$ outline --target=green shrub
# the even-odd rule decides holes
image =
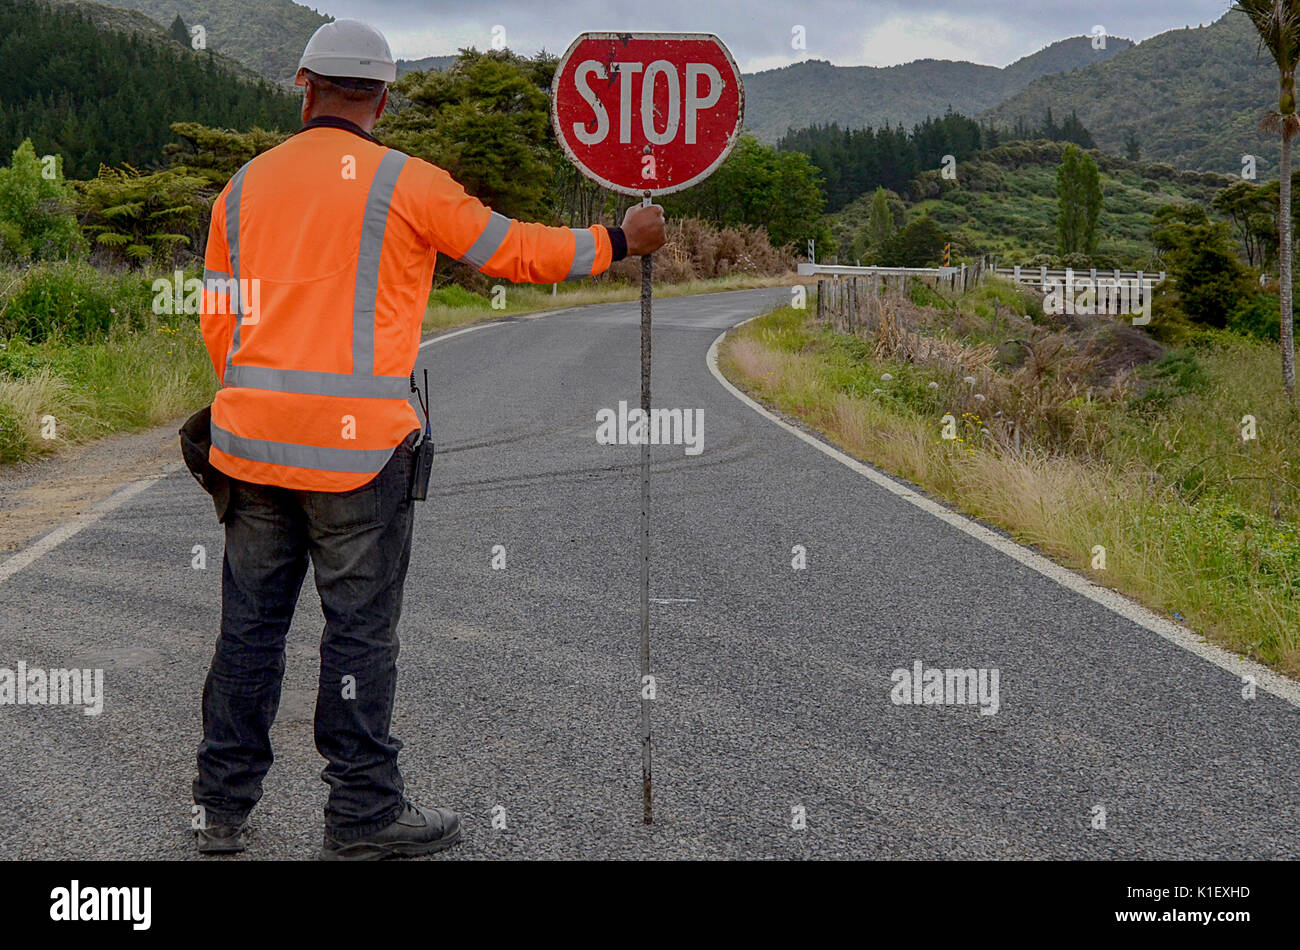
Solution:
[[[1260,591],[1276,591],[1290,598],[1300,595],[1300,536],[1293,525],[1269,517],[1261,512],[1244,509],[1229,499],[1205,492],[1197,504],[1180,512],[1180,517],[1168,518],[1162,523],[1170,538],[1186,555],[1190,566],[1221,590],[1221,594],[1242,607],[1260,596]]]
[[[1020,311],[1033,322],[1037,323],[1045,320],[1045,314],[1042,297],[1032,289],[1028,287],[1023,287],[1018,291],[1021,303]]]
[[[45,369],[50,368],[50,361],[38,348],[19,336],[15,335],[7,339],[0,339],[0,373],[16,379],[25,379],[35,376]]]
[[[96,179],[77,183],[77,207],[85,232],[93,241],[92,259],[97,263],[142,268],[192,262],[200,258],[214,189],[206,179],[179,167],[144,175],[130,166],[117,169],[102,166]]]
[[[907,290],[910,300],[918,306],[951,309],[955,306],[954,302],[949,300],[940,290],[935,289],[921,280],[909,281]]]
[[[1211,222],[1203,207],[1192,204],[1173,204],[1160,207],[1153,215],[1151,237],[1155,249],[1165,254],[1180,309],[1193,321],[1215,328],[1226,328],[1229,314],[1255,292],[1248,270],[1238,260],[1235,247],[1226,222]]]
[[[23,141],[13,153],[10,168],[0,167],[0,261],[54,260],[64,258],[85,257],[86,245],[71,210],[72,191],[62,180],[62,160],[57,155],[53,165],[54,177],[46,178],[44,165],[29,139]]]
[[[1024,288],[1020,285],[1001,278],[988,278],[969,293],[965,303],[978,316],[987,319],[992,316],[995,303],[1004,314],[1008,310],[1021,316],[1025,315],[1027,302],[1024,295]]]
[[[490,300],[485,297],[471,292],[457,284],[450,284],[432,291],[429,300],[429,306],[442,306],[454,308],[468,307],[481,309],[490,307]]]
[[[1172,400],[1191,393],[1203,392],[1209,384],[1209,375],[1190,350],[1176,350],[1168,353],[1161,359],[1138,370],[1137,377],[1145,382],[1144,390],[1136,402],[1136,408],[1152,410],[1166,409]]]
[[[1080,272],[1088,272],[1093,265],[1092,257],[1086,253],[1076,251],[1062,255],[1055,259],[1056,266],[1073,269]]]
[[[883,266],[900,267],[926,267],[942,262],[944,245],[950,241],[950,237],[929,216],[922,216],[895,233],[880,252],[879,261]]]
[[[1242,334],[1269,341],[1277,341],[1280,337],[1280,304],[1277,296],[1270,293],[1258,293],[1242,299],[1229,314],[1227,322],[1228,329]]]
[[[0,303],[0,339],[18,337],[34,344],[56,336],[72,341],[102,340],[115,324],[135,329],[150,322],[152,299],[149,281],[138,275],[105,273],[86,264],[62,262],[38,265],[25,272]]]

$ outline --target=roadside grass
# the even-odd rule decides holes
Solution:
[[[102,341],[73,343],[57,337],[30,344],[16,337],[0,343],[0,464],[26,460],[48,453],[63,444],[84,442],[113,433],[142,429],[178,418],[210,402],[217,384],[196,323],[188,322],[172,326],[162,325],[135,331],[116,326]],[[44,437],[52,430],[54,439]],[[52,428],[45,425],[52,416]]]
[[[880,359],[864,335],[839,334],[816,322],[811,310],[780,309],[728,335],[719,355],[722,372],[754,397],[803,421],[855,456],[909,480],[960,509],[999,527],[1058,561],[1183,623],[1213,642],[1294,676],[1300,675],[1300,494],[1300,418],[1282,394],[1276,347],[1222,334],[1191,352],[1175,351],[1137,373],[1140,388],[1119,390],[1114,398],[1079,401],[1074,409],[1095,439],[1055,444],[1047,438],[1011,443],[990,417],[994,403],[972,402],[971,388],[961,375],[915,361]],[[970,312],[1000,290],[981,289],[958,303]],[[1239,425],[1247,414],[1256,417],[1259,439],[1243,442]],[[956,421],[956,440],[941,439],[941,418],[950,412]],[[1105,547],[1105,570],[1093,570],[1094,547]],[[979,388],[1006,374],[1002,366],[981,376]]]
[[[496,319],[576,306],[637,300],[640,295],[640,284],[597,280],[557,284],[554,294],[550,285],[513,285],[502,283],[501,309],[492,308],[493,294],[474,294],[456,284],[433,290],[423,323],[424,333],[441,332]],[[795,274],[766,277],[742,274],[723,277],[691,280],[670,284],[655,284],[655,297],[670,297],[745,289],[793,285],[800,280]]]

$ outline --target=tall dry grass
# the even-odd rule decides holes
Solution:
[[[656,277],[668,283],[724,278],[736,275],[777,276],[793,271],[796,263],[791,250],[774,248],[764,228],[745,226],[719,228],[698,218],[670,219],[667,223],[667,244],[655,254]],[[630,258],[614,264],[609,272],[613,278],[633,282],[640,281],[640,259]]]

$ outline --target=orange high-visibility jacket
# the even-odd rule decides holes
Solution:
[[[620,229],[549,227],[505,218],[472,197],[441,168],[381,145],[352,124],[340,119],[315,119],[291,139],[242,166],[214,203],[206,254],[201,329],[221,385],[212,408],[212,465],[233,478],[296,489],[338,492],[362,487],[384,467],[396,446],[420,424],[410,401],[409,377],[415,363],[437,252],[466,261],[486,274],[516,282],[548,283],[600,274],[627,251]]]

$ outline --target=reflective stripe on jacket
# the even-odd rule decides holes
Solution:
[[[420,424],[409,400],[409,376],[415,363],[437,252],[466,261],[488,275],[516,282],[549,283],[603,273],[613,260],[613,241],[607,228],[572,229],[515,221],[496,213],[471,196],[441,168],[385,147],[335,119],[336,124],[311,126],[242,167],[214,202],[206,254],[201,329],[221,385],[212,408],[212,465],[233,478],[288,488],[339,492],[362,487],[383,468],[397,444]]]

